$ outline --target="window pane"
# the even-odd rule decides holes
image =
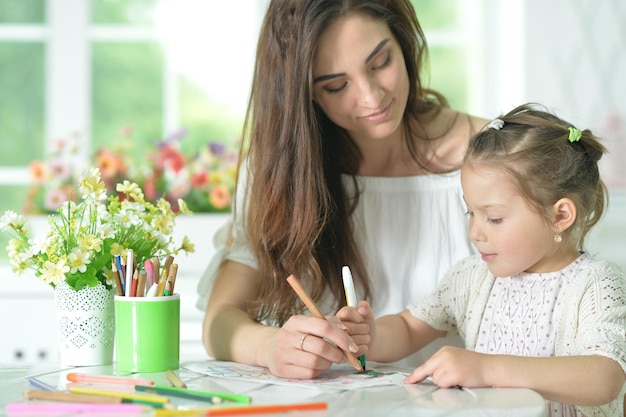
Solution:
[[[2,152],[0,152],[0,165],[9,166],[24,166],[33,159],[40,158],[43,153],[44,119],[44,46],[38,42],[0,42],[0,99],[0,143],[2,143]]]
[[[217,141],[236,148],[243,124],[243,115],[234,115],[228,106],[223,106],[209,98],[206,92],[183,76],[179,76],[179,87],[180,95],[179,108],[181,124],[187,131],[187,135],[181,143],[182,150],[187,153],[193,153],[209,142]]]
[[[45,0],[0,0],[0,23],[43,23],[45,20]]]
[[[468,111],[468,87],[469,83],[468,76],[469,72],[462,69],[468,67],[468,61],[466,57],[466,51],[461,47],[431,47],[429,50],[431,65],[430,63],[430,87],[438,91],[444,95],[453,109],[461,111]]]
[[[422,28],[425,32],[435,30],[455,31],[458,25],[458,15],[460,8],[458,7],[457,0],[413,0],[412,2]]]
[[[152,145],[162,137],[163,69],[163,57],[160,49],[156,44],[140,43],[94,43],[93,48],[93,110],[92,127],[93,149],[116,142],[121,138],[120,130],[125,127],[132,127],[132,138],[136,143],[134,147],[138,152],[145,149],[144,144]]]
[[[119,24],[142,25],[151,25],[153,22],[153,14],[155,6],[158,0],[92,0],[91,5],[91,17],[92,23],[99,24]]]

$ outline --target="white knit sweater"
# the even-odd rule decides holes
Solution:
[[[626,284],[623,273],[617,265],[604,261],[592,261],[579,270],[579,275],[569,283],[562,304],[562,310],[556,327],[555,356],[600,355],[616,360],[626,373]],[[438,289],[432,294],[409,307],[412,314],[437,329],[452,332],[458,332],[465,342],[466,348],[475,350],[476,343],[484,309],[496,278],[489,270],[479,256],[475,255],[458,262],[449,272]],[[609,417],[623,416],[623,402],[626,384],[617,399],[600,407],[577,407],[588,417],[605,416]]]

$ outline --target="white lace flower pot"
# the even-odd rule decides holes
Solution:
[[[59,339],[60,361],[63,366],[91,366],[112,364],[113,360],[114,338],[114,315],[113,292],[100,283],[95,287],[86,287],[78,291],[73,290],[64,281],[55,287],[55,298]]]

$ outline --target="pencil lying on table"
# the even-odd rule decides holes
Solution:
[[[287,279],[288,282],[303,302],[315,317],[326,320],[326,318],[319,309],[315,303],[308,295],[303,288],[300,283],[294,275],[290,275]],[[364,371],[359,361],[353,353],[349,351],[343,351],[344,355],[353,367],[359,371]]]
[[[114,384],[133,385],[154,385],[154,381],[129,377],[112,376],[71,372],[66,375],[66,379],[71,382],[80,383],[90,382],[93,383]]]
[[[166,377],[168,380],[174,387],[179,388],[187,388],[187,386],[180,378],[180,377],[171,370],[167,370],[166,373]]]

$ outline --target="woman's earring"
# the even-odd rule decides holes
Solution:
[[[553,238],[554,240],[554,242],[559,243],[563,240],[562,239],[561,233],[556,233]]]

